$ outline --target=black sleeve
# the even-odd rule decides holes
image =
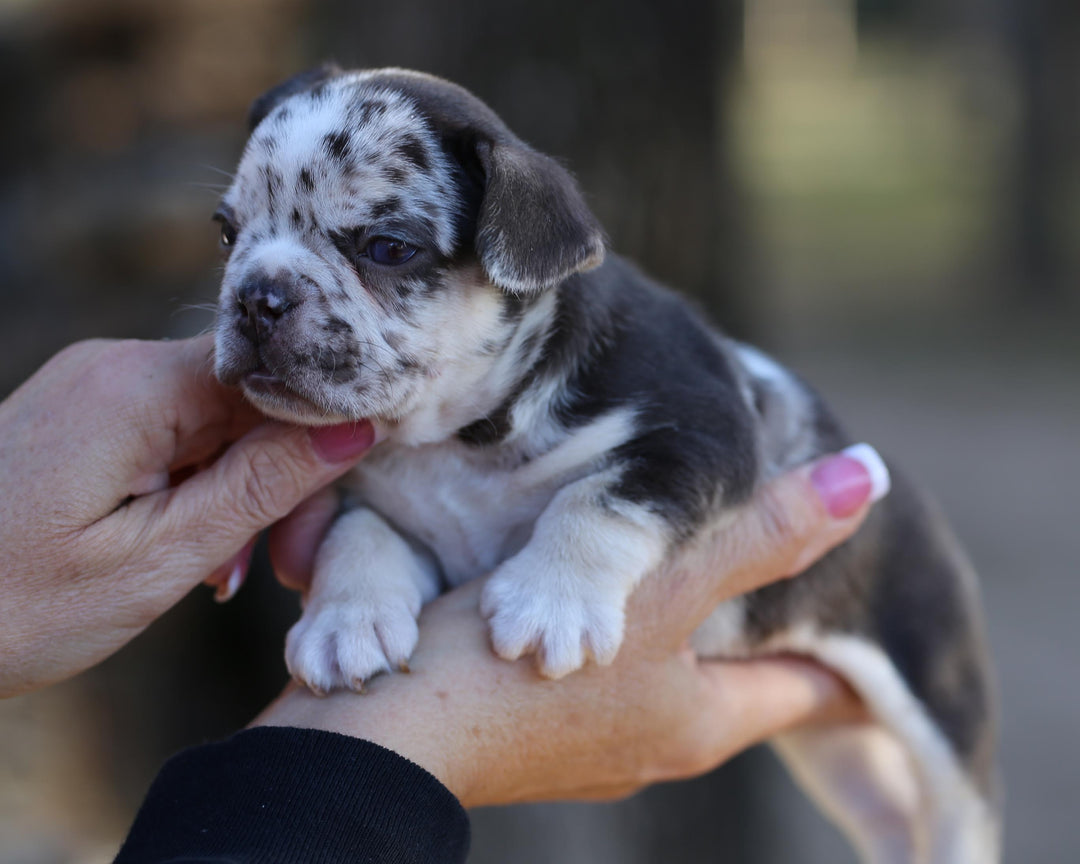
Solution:
[[[243,731],[224,741],[186,750],[170,759],[156,777],[115,864],[226,862],[230,864],[372,862],[395,864],[457,864],[464,861],[469,847],[469,817],[452,793],[421,767],[378,745],[334,733],[303,729],[266,727]]]

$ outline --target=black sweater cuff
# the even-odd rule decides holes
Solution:
[[[391,864],[454,864],[464,861],[469,847],[469,818],[455,797],[427,771],[379,745],[334,733],[291,728],[262,727],[243,731],[224,741],[185,750],[168,761],[154,781],[115,864],[222,862],[253,864],[265,862],[307,862],[323,864],[342,862],[387,862]]]

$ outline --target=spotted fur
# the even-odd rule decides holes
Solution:
[[[218,214],[228,246],[217,333],[217,374],[272,416],[309,425],[370,417],[381,442],[345,482],[347,506],[320,550],[304,615],[288,636],[287,659],[291,672],[317,691],[352,686],[407,661],[416,639],[416,614],[439,588],[491,572],[481,601],[497,652],[508,659],[533,652],[542,673],[554,677],[613,659],[622,640],[624,603],[639,579],[698,549],[710,526],[748,498],[761,480],[850,442],[814,391],[769,358],[712,330],[677,297],[613,255],[605,258],[603,234],[567,171],[520,140],[481,101],[449,82],[398,69],[347,73],[325,66],[287,82],[255,102],[251,136]],[[811,655],[845,676],[861,693],[877,719],[874,733],[788,736],[780,751],[872,861],[989,862],[997,857],[992,698],[975,591],[966,565],[947,532],[897,474],[893,491],[856,537],[801,576],[724,605],[697,635],[697,646],[709,656],[742,656],[785,649]],[[911,771],[881,775],[882,759]],[[850,794],[862,782],[870,798]]]

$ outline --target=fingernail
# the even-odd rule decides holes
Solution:
[[[216,602],[225,603],[235,595],[245,580],[250,565],[255,543],[255,538],[251,538],[233,559],[232,567],[226,580],[218,584],[214,596]]]
[[[811,480],[831,516],[840,519],[850,517],[866,504],[878,501],[888,493],[891,485],[889,471],[881,457],[871,445],[863,443],[851,446],[837,454],[821,461],[812,471]]]
[[[354,458],[369,449],[374,444],[375,434],[373,426],[367,421],[314,428],[309,432],[312,445],[321,458],[330,463],[342,462]]]
[[[220,584],[215,591],[214,598],[217,603],[224,603],[231,599],[237,592],[244,578],[244,571],[241,564],[237,561],[234,565],[226,581]]]

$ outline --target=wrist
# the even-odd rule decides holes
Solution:
[[[339,733],[375,743],[402,756],[430,773],[467,807],[471,788],[469,765],[479,760],[480,754],[463,746],[456,740],[455,723],[430,702],[433,694],[420,692],[418,687],[406,696],[396,684],[396,678],[408,685],[409,676],[382,676],[369,683],[365,694],[339,690],[327,696],[316,696],[305,688],[293,684],[251,723],[251,727],[278,726],[314,729]]]

